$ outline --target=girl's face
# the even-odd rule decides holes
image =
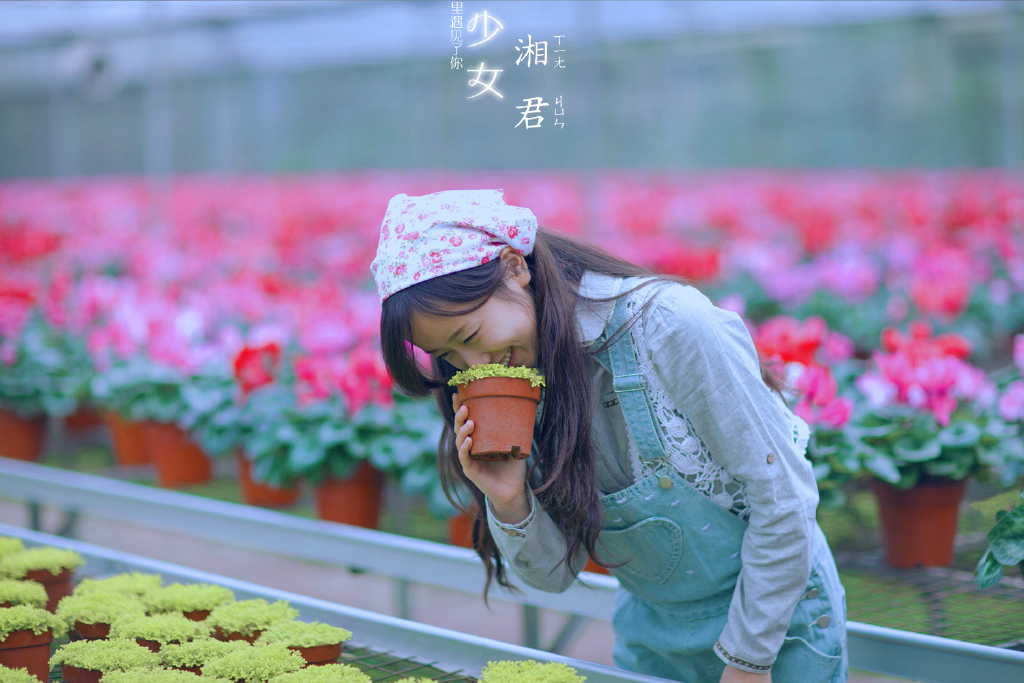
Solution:
[[[512,366],[537,367],[537,327],[532,295],[528,287],[531,274],[523,261],[515,276],[506,280],[504,286],[508,287],[512,300],[496,295],[490,297],[484,305],[472,312],[450,317],[415,314],[411,322],[413,344],[432,355],[441,357],[460,370],[479,364],[500,363]]]

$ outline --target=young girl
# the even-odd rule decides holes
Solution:
[[[676,278],[659,276],[578,240],[539,228],[531,210],[504,204],[502,190],[459,190],[414,197],[401,194],[389,201],[372,270],[382,302],[381,334],[383,358],[400,389],[413,396],[435,395],[446,423],[439,450],[439,467],[448,492],[458,480],[474,494],[479,512],[473,540],[491,579],[507,587],[506,562],[525,583],[545,591],[565,591],[590,556],[620,581],[613,617],[615,663],[622,668],[690,683],[744,681],[790,683],[846,681],[845,597],[830,550],[816,522],[817,488],[805,451],[809,429],[765,382],[750,335],[739,316],[714,306],[704,295]],[[474,424],[447,381],[458,370],[486,362],[538,368],[547,377],[529,460],[479,461],[469,458]],[[417,363],[412,345],[431,355],[430,375]]]

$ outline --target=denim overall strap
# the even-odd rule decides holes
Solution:
[[[607,349],[597,355],[599,360],[613,375],[613,387],[627,422],[631,426],[629,432],[633,438],[641,459],[650,464],[664,462],[667,455],[662,434],[645,391],[646,381],[639,368],[631,332],[625,329]],[[629,316],[625,296],[616,302],[613,314],[599,341],[603,341],[610,332],[618,329],[627,322]],[[616,295],[621,287],[621,280],[616,286]]]

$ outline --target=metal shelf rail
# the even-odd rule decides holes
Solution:
[[[218,584],[230,588],[238,599],[262,598],[269,601],[286,600],[299,610],[302,621],[317,621],[343,627],[352,631],[356,647],[346,646],[346,650],[372,650],[371,655],[387,654],[392,663],[406,664],[392,669],[407,671],[414,676],[417,666],[429,666],[447,673],[446,680],[461,673],[463,681],[468,676],[477,676],[488,661],[529,659],[562,662],[576,669],[592,683],[664,683],[665,679],[631,673],[615,668],[366,611],[144,557],[40,532],[0,523],[0,535],[20,537],[27,546],[47,545],[68,548],[78,552],[86,558],[86,565],[75,574],[79,578],[88,576],[97,577],[130,571],[161,574],[165,582],[200,582]]]
[[[356,567],[392,579],[481,594],[485,573],[472,550],[319,520],[309,520],[282,513],[8,459],[0,457],[0,497],[26,502],[35,507],[50,506],[69,512],[69,520],[79,513],[119,519],[131,519],[134,523],[248,548],[345,567]],[[1024,679],[1024,652],[853,622],[848,627],[851,668],[935,683],[959,683],[966,680],[984,680],[988,683],[1018,683]],[[541,607],[581,617],[609,620],[617,581],[607,576],[587,574],[584,586],[575,585],[562,594],[545,593],[520,584],[521,594],[500,593],[500,598],[534,609]]]

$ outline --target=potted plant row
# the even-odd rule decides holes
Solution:
[[[48,611],[31,606],[19,605],[0,609],[0,665],[15,669],[23,668],[42,682],[48,681],[50,667],[48,663],[51,642],[65,633],[66,629],[62,621]]]
[[[9,553],[0,558],[0,578],[35,581],[43,585],[48,597],[46,609],[53,613],[62,598],[72,593],[74,570],[84,564],[84,558],[79,554],[71,550],[53,547],[39,547]]]

